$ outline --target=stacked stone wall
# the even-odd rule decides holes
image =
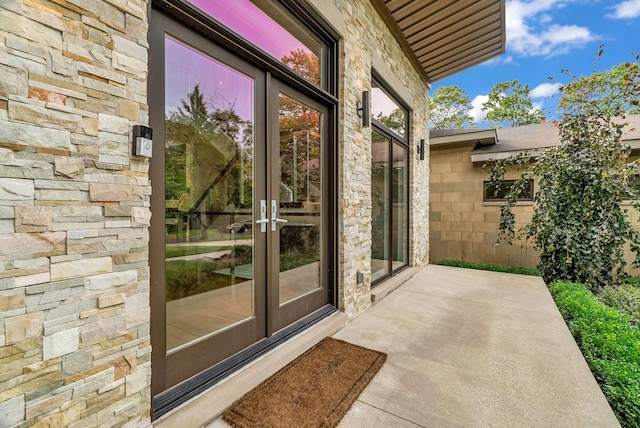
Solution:
[[[40,427],[149,426],[150,376],[148,229],[150,219],[148,161],[131,155],[131,125],[147,122],[147,0],[5,0],[0,3],[0,427]]]
[[[428,87],[377,13],[369,0],[338,1],[344,15],[344,35],[341,45],[341,57],[340,96],[341,102],[339,176],[340,189],[339,206],[341,251],[339,263],[341,307],[351,316],[357,315],[371,305],[371,237],[373,232],[371,226],[372,205],[371,192],[371,129],[364,129],[361,124],[362,119],[357,115],[357,102],[361,101],[362,91],[371,89],[373,55],[383,58],[386,67],[413,97],[409,134],[410,180],[410,265],[418,267],[428,262],[428,154],[424,161],[417,161],[415,148],[420,138],[428,139]],[[358,285],[357,272],[364,272],[364,282]]]

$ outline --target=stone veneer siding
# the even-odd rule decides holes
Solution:
[[[147,4],[146,0],[5,0],[0,3],[0,427],[41,427],[144,426],[150,425],[150,344],[148,243],[150,222],[148,160],[131,155],[131,125],[148,123],[147,88]],[[329,6],[343,19],[340,62],[340,123],[338,127],[339,305],[351,318],[371,305],[370,273],[371,219],[371,129],[362,129],[355,109],[363,90],[371,90],[371,65],[378,60],[380,74],[392,76],[396,91],[411,95],[412,115],[409,133],[410,179],[409,265],[419,267],[428,262],[428,160],[417,162],[415,148],[420,138],[427,138],[427,87],[368,0],[339,0]],[[357,272],[365,273],[365,283],[357,284]]]
[[[150,392],[150,362],[148,228],[150,222],[148,160],[131,155],[131,125],[147,122],[147,0],[5,0],[0,3],[0,427],[44,427],[149,426]]]
[[[497,245],[500,204],[495,202],[490,204],[483,202],[483,182],[489,178],[488,171],[482,169],[483,163],[473,164],[470,158],[471,147],[445,149],[431,149],[431,162],[430,224],[431,247],[430,262],[436,262],[447,259],[515,266],[534,267],[540,259],[531,244],[526,248],[522,242]],[[516,230],[532,219],[533,206],[526,202],[513,208],[516,218]]]
[[[412,95],[413,100],[404,100],[412,105],[409,134],[409,162],[410,166],[409,191],[410,195],[409,266],[419,267],[428,263],[428,209],[428,175],[429,163],[427,154],[424,161],[417,160],[416,147],[420,138],[428,139],[428,88],[374,9],[369,0],[336,1],[341,7],[344,19],[344,33],[341,41],[340,88],[341,112],[339,132],[340,143],[339,162],[339,194],[338,215],[340,219],[339,242],[341,249],[339,257],[340,307],[350,316],[355,316],[371,305],[371,218],[372,210],[371,187],[371,129],[362,129],[361,118],[357,116],[356,103],[361,100],[362,90],[371,90],[371,74],[375,56],[382,59],[384,70],[376,70],[392,74],[402,88],[395,88],[398,92],[402,89]],[[361,284],[357,283],[357,272],[364,272],[365,281]]]

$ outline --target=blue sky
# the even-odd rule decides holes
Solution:
[[[578,76],[591,74],[595,66],[598,71],[605,71],[618,64],[632,60],[632,51],[640,55],[640,0],[531,0],[506,0],[506,52],[500,57],[432,84],[432,91],[443,85],[456,85],[463,89],[472,101],[474,107],[471,113],[479,127],[490,126],[481,122],[486,112],[481,111],[480,106],[493,86],[498,83],[515,79],[529,86],[535,105],[548,112],[548,118],[553,118],[558,96],[552,97],[557,91],[558,84],[550,83],[547,77],[551,76],[560,82],[567,82],[569,77],[560,73],[563,68]],[[604,44],[604,55],[596,62],[596,55],[601,44]]]

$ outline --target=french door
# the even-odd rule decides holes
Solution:
[[[163,68],[155,77],[157,92],[149,97],[158,103],[152,106],[151,124],[154,129],[154,156],[151,162],[152,200],[151,254],[153,369],[153,395],[158,394],[213,366],[327,304],[329,300],[327,211],[327,132],[328,110],[325,106],[210,41],[160,14],[153,17],[164,22],[155,26],[153,65]]]
[[[328,303],[328,281],[323,274],[327,269],[322,262],[328,251],[328,234],[324,232],[328,220],[324,205],[326,182],[324,175],[323,143],[326,139],[327,119],[328,114],[326,108],[304,96],[299,92],[277,80],[271,78],[268,97],[268,123],[278,125],[269,127],[269,141],[267,145],[267,177],[270,206],[270,233],[267,238],[269,277],[267,287],[267,331],[271,334]]]
[[[371,171],[372,217],[372,225],[373,231],[371,249],[372,284],[376,284],[408,265],[408,236],[407,232],[409,216],[408,201],[408,148],[399,140],[375,124],[372,133],[372,167]]]

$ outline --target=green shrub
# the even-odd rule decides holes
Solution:
[[[619,421],[623,427],[640,427],[640,331],[637,327],[630,325],[630,318],[613,309],[606,306],[595,297],[584,285],[580,284],[557,281],[551,284],[550,289],[556,303],[595,377],[602,389]]]
[[[640,287],[640,277],[636,276],[631,276],[626,278],[626,283],[633,286],[638,287]]]
[[[539,268],[545,281],[562,280],[589,284],[594,290],[623,283],[625,278],[626,252],[631,251],[635,263],[640,263],[640,232],[632,227],[631,216],[622,201],[630,200],[632,209],[640,209],[640,198],[632,180],[638,172],[638,164],[630,161],[631,147],[622,139],[624,124],[620,119],[629,111],[636,111],[640,92],[640,56],[634,56],[632,61],[623,63],[604,72],[594,72],[589,76],[578,76],[566,71],[561,72],[572,79],[563,85],[557,111],[560,121],[557,127],[560,145],[541,151],[534,162],[530,162],[533,153],[521,152],[514,156],[487,162],[490,169],[490,186],[497,186],[505,178],[507,170],[520,171],[519,177],[510,188],[501,207],[498,226],[501,240],[512,242],[517,236],[524,242],[532,243],[540,257]],[[532,178],[536,179],[533,216],[523,227],[516,229],[516,218],[513,209]]]
[[[534,276],[540,276],[540,271],[536,268],[532,268],[517,266],[508,266],[492,264],[468,262],[455,260],[441,260],[436,264],[447,266],[483,270],[498,272],[518,274]]]
[[[617,309],[622,313],[631,317],[631,323],[637,326],[640,326],[640,286],[624,285],[617,287],[606,287],[598,296],[601,301],[608,306]]]

